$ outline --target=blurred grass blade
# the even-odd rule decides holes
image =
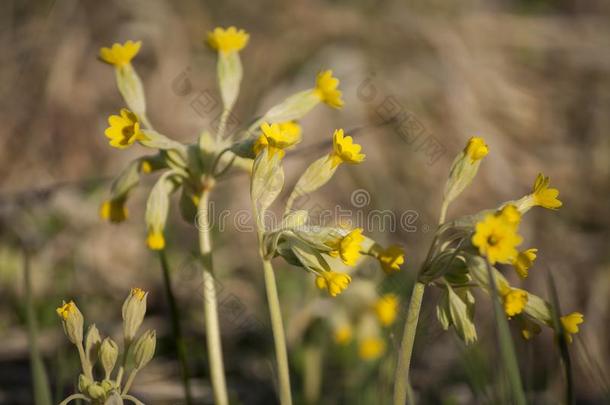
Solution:
[[[522,384],[516,355],[507,320],[503,311],[500,305],[500,300],[496,288],[495,278],[490,266],[487,262],[488,276],[489,274],[491,292],[498,338],[498,342],[503,366],[509,381],[512,399],[512,403],[519,405],[526,405],[525,395]]]
[[[47,375],[38,346],[38,332],[31,286],[30,261],[28,249],[24,246],[22,247],[23,255],[23,268],[24,276],[25,300],[29,343],[30,362],[33,385],[34,403],[37,405],[52,405],[50,388]]]
[[[566,335],[563,329],[560,318],[560,305],[555,283],[555,282],[550,270],[547,269],[547,281],[552,303],[551,310],[553,326],[555,333],[556,340],[558,343],[561,359],[561,361],[564,371],[566,386],[566,404],[574,404],[575,402],[573,382],[573,376],[571,362]]]

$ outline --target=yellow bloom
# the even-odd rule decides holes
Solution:
[[[377,337],[370,337],[362,340],[359,345],[358,352],[360,358],[364,360],[374,360],[380,357],[385,351],[385,342],[381,339]]]
[[[348,324],[344,324],[334,330],[333,337],[336,344],[342,345],[346,345],[350,343],[352,338],[353,332],[351,326]]]
[[[502,295],[504,309],[507,316],[510,317],[520,314],[524,309],[528,301],[528,295],[527,291],[521,289],[513,288],[507,286],[502,290],[500,292],[501,297]]]
[[[584,318],[583,314],[576,312],[571,313],[571,314],[564,316],[560,318],[563,328],[566,334],[566,338],[570,344],[572,341],[572,335],[579,332],[579,327],[578,325],[584,322]]]
[[[136,287],[137,288],[132,288],[130,291],[131,296],[138,299],[138,300],[142,301],[142,300],[146,294],[146,291]]]
[[[128,211],[125,205],[125,199],[112,199],[110,200],[104,201],[100,208],[99,214],[102,219],[107,220],[114,223],[118,223],[123,221],[127,219],[128,215]]]
[[[400,246],[392,245],[385,249],[380,252],[377,258],[381,264],[382,268],[387,275],[400,270],[400,266],[405,263],[404,252]]]
[[[301,133],[300,126],[295,123],[269,124],[265,122],[260,126],[262,133],[254,145],[254,153],[258,155],[264,148],[268,148],[269,152],[269,158],[278,153],[281,159],[285,155],[285,150],[295,145],[301,141]]]
[[[73,301],[70,301],[66,303],[64,302],[62,306],[57,308],[56,311],[57,313],[64,321],[67,320],[70,315],[73,314],[77,311],[77,307]]]
[[[394,323],[398,313],[399,305],[399,301],[398,297],[394,294],[385,294],[380,298],[376,301],[374,308],[376,314],[380,322],[384,326],[389,326]]]
[[[487,155],[489,151],[488,147],[483,138],[479,137],[471,137],[469,140],[464,152],[471,160],[471,164],[481,159]]]
[[[133,144],[137,140],[146,140],[147,138],[141,131],[139,119],[136,114],[125,108],[120,110],[120,115],[111,115],[108,119],[109,126],[105,131],[106,137],[110,139],[109,145],[121,149],[126,148]]]
[[[344,162],[346,163],[355,164],[361,163],[365,158],[365,154],[360,153],[361,149],[361,145],[353,143],[353,138],[350,136],[344,136],[344,129],[336,129],[333,135],[333,151],[330,155],[333,167],[335,167]]]
[[[486,256],[491,264],[498,262],[506,263],[510,262],[517,256],[518,252],[516,248],[522,241],[521,236],[517,234],[517,227],[512,223],[507,220],[505,216],[501,215],[489,214],[475,226],[475,232],[472,238],[473,245],[479,248],[479,251],[482,256]]]
[[[101,47],[99,55],[101,60],[109,64],[119,67],[129,64],[139,51],[141,47],[141,41],[133,41],[129,40],[123,44],[114,43],[111,48],[105,47]]]
[[[164,236],[162,232],[158,231],[151,230],[148,234],[146,242],[147,242],[148,247],[152,250],[163,250],[165,247],[165,241]]]
[[[242,29],[238,30],[233,26],[226,29],[219,27],[215,28],[213,31],[208,33],[207,43],[214,49],[223,53],[236,52],[242,50],[247,45],[249,38],[249,34]]]
[[[542,174],[540,173],[537,177],[534,184],[533,188],[532,197],[534,201],[535,205],[541,206],[545,208],[552,209],[557,209],[562,206],[562,202],[558,198],[559,193],[558,189],[554,188],[549,188],[550,179]]]
[[[532,248],[522,252],[519,252],[516,258],[512,263],[516,271],[521,278],[526,278],[528,275],[528,271],[532,266],[537,256],[538,249]]]
[[[363,229],[361,228],[356,228],[341,239],[333,243],[328,244],[333,250],[329,252],[329,255],[336,257],[340,257],[343,262],[349,266],[354,266],[360,256],[361,246],[365,236],[362,235]]]
[[[509,223],[516,226],[520,223],[521,219],[521,215],[520,211],[516,207],[516,206],[512,204],[508,204],[499,210],[496,214],[496,216],[500,217]]]
[[[315,93],[320,99],[322,101],[332,107],[337,108],[343,107],[344,103],[342,99],[341,100],[342,94],[337,88],[339,84],[339,80],[333,76],[332,70],[326,70],[319,73],[316,78],[316,84]]]
[[[335,297],[348,287],[349,283],[351,282],[351,278],[348,274],[329,271],[326,271],[317,276],[315,281],[316,285],[319,289],[327,289],[330,296]]]

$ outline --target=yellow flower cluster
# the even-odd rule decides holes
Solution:
[[[489,149],[483,138],[479,137],[470,138],[464,151],[464,152],[471,160],[473,162],[480,160],[485,157],[489,153]]]
[[[344,136],[344,129],[337,129],[333,135],[333,150],[330,155],[333,167],[335,167],[342,163],[357,164],[363,162],[365,158],[365,155],[361,153],[361,146],[353,142],[353,138],[350,136]]]
[[[351,281],[351,277],[348,274],[330,271],[322,272],[315,279],[316,286],[320,289],[326,289],[331,297],[335,297],[348,287]]]
[[[120,110],[120,115],[111,115],[108,119],[109,126],[105,131],[105,135],[110,140],[109,144],[114,147],[121,149],[129,147],[137,140],[145,140],[148,138],[142,133],[139,120],[136,114],[125,108]]]
[[[269,152],[269,158],[277,154],[281,158],[283,158],[285,154],[285,150],[290,149],[301,141],[301,128],[298,123],[290,121],[290,122],[271,124],[265,122],[261,125],[260,129],[262,133],[253,146],[254,153],[257,155],[265,148],[267,148]]]
[[[520,219],[520,215],[514,206],[508,205],[497,213],[486,215],[482,221],[476,224],[475,232],[472,238],[473,245],[479,248],[479,251],[482,256],[486,256],[491,264],[498,262],[509,262],[517,257],[518,252],[516,247],[522,242],[522,238],[517,232]]]
[[[316,78],[316,82],[315,93],[319,98],[323,102],[334,108],[339,108],[343,107],[344,103],[342,99],[342,94],[340,90],[338,90],[339,80],[333,76],[332,70],[326,70],[319,73]]]

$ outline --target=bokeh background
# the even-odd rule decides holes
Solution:
[[[94,321],[105,334],[120,336],[120,305],[132,285],[150,290],[146,326],[158,329],[159,343],[155,360],[140,374],[132,390],[150,404],[181,404],[180,372],[173,347],[158,257],[145,247],[144,202],[153,179],[145,181],[129,201],[130,218],[125,224],[111,225],[98,218],[98,207],[108,193],[110,181],[130,160],[147,152],[140,145],[123,151],[109,148],[103,135],[107,117],[123,106],[111,69],[96,59],[99,47],[131,39],[144,41],[134,64],[144,82],[150,118],[159,131],[183,142],[192,142],[203,129],[212,127],[219,113],[214,54],[201,41],[214,26],[235,25],[251,33],[250,43],[242,53],[245,75],[234,117],[243,123],[294,92],[310,87],[318,70],[330,67],[340,79],[346,106],[340,112],[321,105],[303,120],[304,142],[286,158],[287,185],[293,184],[307,164],[326,149],[334,127],[351,129],[368,154],[365,164],[341,169],[330,185],[306,203],[331,208],[337,205],[360,212],[383,209],[399,215],[409,211],[409,227],[366,230],[381,242],[403,244],[408,260],[401,273],[380,283],[379,269],[362,268],[362,277],[376,281],[380,291],[394,291],[406,302],[417,268],[431,240],[450,163],[471,135],[484,136],[491,148],[474,183],[450,209],[450,217],[475,212],[527,194],[539,170],[560,190],[564,206],[557,212],[538,209],[527,215],[523,230],[528,245],[539,247],[539,258],[523,286],[548,298],[547,273],[554,275],[563,312],[580,311],[586,316],[579,338],[571,346],[577,403],[600,404],[608,400],[610,281],[609,233],[610,229],[610,4],[602,0],[468,1],[322,0],[279,1],[184,1],[140,0],[96,2],[7,0],[0,3],[0,100],[0,404],[32,404],[24,283],[24,256],[29,260],[40,346],[56,400],[73,390],[78,372],[77,356],[64,336],[54,308],[65,298],[75,299],[89,324]],[[224,229],[215,228],[215,258],[220,287],[222,336],[230,391],[238,404],[275,404],[273,350],[254,230],[228,221]],[[402,321],[386,331],[388,351],[374,363],[360,360],[354,350],[336,350],[324,326],[311,338],[302,310],[322,297],[309,275],[278,260],[276,266],[290,346],[293,387],[298,402],[304,402],[306,342],[317,341],[325,349],[319,369],[321,403],[388,403],[392,372]],[[467,404],[493,402],[499,374],[491,305],[483,296],[477,306],[478,344],[467,347],[436,322],[433,293],[427,294],[413,358],[413,386],[421,403]],[[169,260],[187,342],[194,395],[198,403],[212,403],[207,368],[195,228],[173,210],[167,233]],[[559,355],[548,330],[527,344],[514,333],[522,375],[530,403],[553,404],[563,400],[564,385]],[[228,208],[233,214],[249,210],[247,175],[236,170],[218,185],[212,197],[215,207]],[[354,204],[355,191],[367,197]]]

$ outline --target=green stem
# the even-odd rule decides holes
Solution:
[[[187,364],[186,347],[180,325],[180,320],[176,301],[172,287],[169,267],[165,250],[159,251],[159,256],[163,273],[164,285],[170,311],[171,324],[177,353],[181,366],[181,372],[186,404],[189,405],[192,403],[192,399],[190,389],[188,363]]]
[[[266,290],[274,340],[278,372],[280,399],[281,405],[292,405],[287,349],[286,345],[280,305],[274,271],[271,262],[265,258],[261,250]],[[262,242],[262,238],[259,238]]]
[[[204,309],[206,333],[207,347],[210,365],[210,370],[215,402],[218,405],[228,405],[228,397],[225,378],[217,306],[216,288],[213,270],[212,250],[209,219],[208,217],[209,187],[204,187],[199,203],[198,210],[199,245],[203,263],[203,277]]]
[[[409,305],[406,322],[400,348],[399,356],[395,375],[394,396],[394,405],[403,405],[406,403],[410,385],[409,380],[409,371],[415,337],[425,287],[424,283],[417,281],[413,289]]]
[[[122,391],[122,394],[120,395],[126,395],[129,391],[137,373],[139,371],[136,367],[135,369],[133,369],[129,375],[125,385]]]
[[[303,382],[305,402],[308,404],[317,404],[319,401],[323,371],[322,364],[323,356],[321,347],[317,345],[313,345],[309,346],[306,346],[304,350],[304,365]]]

